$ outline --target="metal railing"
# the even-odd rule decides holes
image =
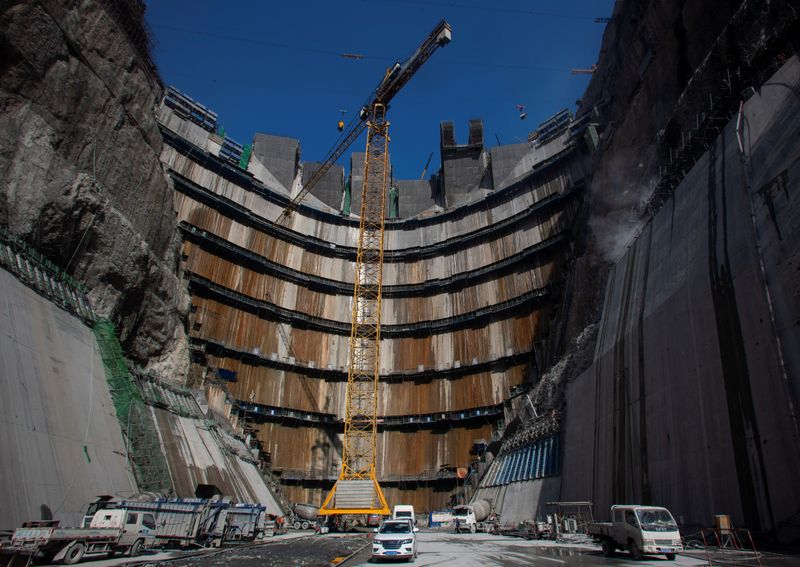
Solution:
[[[410,426],[419,427],[434,427],[449,422],[460,422],[491,419],[503,415],[503,402],[494,405],[425,414],[394,416],[378,416],[378,425],[379,429]],[[301,423],[327,425],[340,429],[343,425],[343,420],[335,414],[329,414],[286,408],[239,400],[235,400],[237,410],[243,412],[248,420],[259,419],[270,421],[284,421],[288,420]]]
[[[307,374],[329,381],[345,381],[347,376],[347,368],[343,366],[335,367],[331,365],[326,368],[316,367],[312,362],[300,360],[290,356],[280,356],[276,353],[272,353],[268,356],[257,348],[246,348],[229,344],[221,339],[197,336],[189,336],[190,346],[193,351],[244,360],[250,359],[260,365]],[[494,368],[507,367],[527,363],[533,351],[532,344],[530,350],[516,351],[508,348],[505,354],[479,360],[475,358],[471,361],[456,361],[444,367],[427,367],[422,365],[415,369],[390,372],[382,372],[380,380],[386,383],[396,383],[406,381],[452,378],[458,376],[480,372]],[[530,388],[524,385],[517,385],[510,390],[509,398],[517,396]]]
[[[86,291],[83,285],[64,272],[42,255],[22,241],[10,236],[0,228],[0,266],[12,273],[22,282],[35,291],[81,319],[90,326],[95,320],[96,316],[86,295]]]

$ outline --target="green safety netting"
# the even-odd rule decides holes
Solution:
[[[132,377],[129,371],[112,322],[101,318],[93,325],[111,394],[127,445],[128,458],[140,491],[147,492],[171,492],[172,485],[165,457],[162,451],[152,415]]]

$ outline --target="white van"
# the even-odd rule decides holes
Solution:
[[[416,523],[413,505],[395,505],[393,509],[392,519],[410,519],[413,527]]]

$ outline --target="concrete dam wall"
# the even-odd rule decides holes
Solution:
[[[420,512],[449,507],[475,487],[475,498],[490,498],[504,521],[532,520],[552,500],[593,500],[597,517],[622,500],[668,505],[683,524],[709,525],[715,513],[729,513],[737,524],[768,532],[798,513],[800,360],[798,285],[798,113],[797,11],[789,1],[649,2],[618,0],[577,114],[561,110],[519,144],[484,146],[482,121],[471,119],[460,144],[452,121],[440,124],[441,163],[429,179],[395,180],[385,229],[378,397],[377,474],[390,503],[409,503]],[[0,234],[23,241],[87,288],[85,310],[113,321],[138,389],[168,486],[179,496],[192,496],[197,482],[217,485],[228,497],[262,502],[276,512],[280,501],[320,503],[336,478],[341,464],[356,253],[365,153],[352,153],[349,172],[336,165],[283,225],[274,220],[321,164],[302,160],[299,140],[260,133],[245,147],[219,132],[216,113],[162,83],[150,57],[140,0],[11,0],[0,7],[0,104]],[[120,425],[115,421],[88,327],[2,273],[0,406],[6,426],[0,436],[0,529],[49,514],[72,524],[95,494],[134,491]],[[673,160],[686,132],[698,149]],[[747,98],[740,120],[727,121],[740,98]],[[197,393],[183,386],[205,390],[209,413]],[[775,77],[763,79],[789,60]]]
[[[535,343],[546,334],[552,295],[570,253],[565,243],[581,204],[587,173],[587,153],[582,132],[569,131],[565,125],[548,143],[524,145],[492,162],[492,179],[475,200],[468,172],[441,186],[452,202],[448,210],[432,208],[387,222],[385,233],[376,469],[389,501],[415,504],[422,511],[447,506],[457,483],[456,468],[467,468],[475,458],[474,444],[497,436],[512,408],[513,400],[530,382]],[[303,203],[285,227],[273,223],[287,202],[285,190],[297,152],[297,141],[270,136],[269,152],[239,169],[229,166],[216,151],[214,135],[176,113],[168,96],[158,114],[166,144],[161,156],[175,186],[175,207],[183,240],[182,268],[192,296],[190,327],[194,376],[223,382],[230,393],[228,416],[240,427],[252,429],[289,501],[319,503],[338,473],[345,402],[358,219],[330,208],[337,199],[328,198],[328,204]],[[468,147],[451,144],[444,158],[452,177],[460,171],[463,151],[483,152],[482,137],[472,133]],[[415,451],[395,459],[396,448],[414,446]],[[360,183],[354,170],[352,182],[354,203]]]
[[[593,500],[597,517],[606,517],[609,505],[623,501],[667,505],[682,524],[711,525],[714,514],[730,514],[735,524],[758,530],[774,530],[800,509],[797,397],[800,390],[798,272],[797,240],[800,216],[800,140],[800,64],[795,56],[744,104],[741,116],[731,121],[617,263],[610,276],[593,366],[567,388],[562,500]]]

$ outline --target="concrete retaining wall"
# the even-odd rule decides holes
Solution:
[[[800,214],[798,173],[800,154],[800,65],[794,57],[743,106],[743,160],[737,139],[735,118],[687,175],[672,197],[631,245],[610,276],[594,365],[568,387],[562,500],[593,500],[597,518],[606,517],[611,503],[635,502],[667,505],[684,524],[711,525],[715,514],[730,514],[735,525],[770,531],[800,510],[800,448],[795,410],[800,377],[798,354],[797,244]]]
[[[125,448],[93,332],[79,320],[35,293],[6,271],[0,271],[0,451],[0,529],[19,527],[23,521],[44,518],[49,512],[64,525],[79,525],[88,503],[101,494],[130,496],[135,490],[127,470]]]
[[[282,511],[255,465],[224,449],[220,433],[216,431],[203,420],[181,417],[164,410],[152,408],[152,413],[159,430],[177,497],[194,497],[197,484],[211,484],[222,490],[222,494],[240,502],[260,503],[265,505],[268,513],[282,515]]]

